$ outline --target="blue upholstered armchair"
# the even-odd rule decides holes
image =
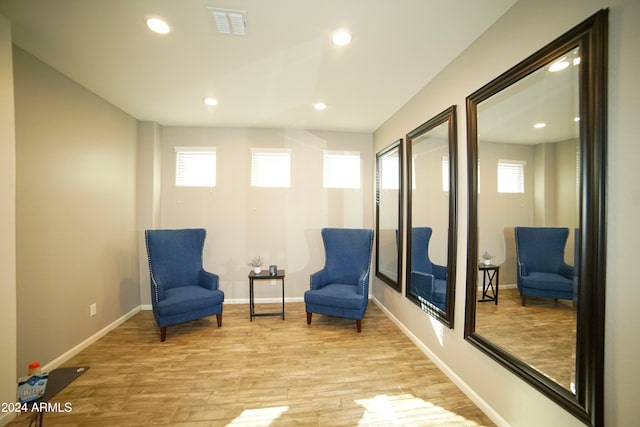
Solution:
[[[517,258],[517,283],[522,299],[522,305],[526,306],[527,296],[534,296],[558,299],[573,300],[574,296],[574,268],[564,262],[564,252],[569,232],[568,228],[536,227],[515,227],[515,234]]]
[[[304,295],[307,315],[307,324],[311,323],[312,313],[317,313],[332,316],[352,319],[356,320],[357,331],[361,333],[361,321],[367,308],[369,287],[369,274],[374,231],[365,229],[349,229],[323,228],[321,232],[325,249],[325,265],[323,269],[310,275],[310,290],[306,291]]]
[[[432,227],[413,227],[411,233],[411,292],[442,310],[446,311],[447,281],[447,267],[432,263],[429,257],[429,244],[432,233]]]
[[[169,326],[194,320],[216,314],[218,327],[222,325],[222,314],[224,294],[218,287],[218,275],[203,270],[202,254],[206,233],[205,229],[181,229],[179,230],[146,230],[145,234],[151,281],[151,297],[154,316],[161,333],[161,341],[165,341],[167,328]]]

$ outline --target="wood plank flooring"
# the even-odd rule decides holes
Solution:
[[[250,322],[248,305],[225,305],[222,328],[217,328],[215,316],[169,328],[166,342],[162,343],[151,312],[141,312],[65,363],[63,367],[89,365],[90,369],[55,397],[53,401],[73,404],[71,413],[45,413],[45,426],[140,426],[147,425],[202,426],[488,426],[494,425],[399,329],[372,301],[363,320],[362,334],[355,332],[355,321],[314,314],[312,324],[307,326],[303,303],[286,303],[286,321],[278,317],[260,317]],[[25,426],[30,418],[23,414],[8,425]],[[257,304],[256,311],[277,311],[277,305]]]
[[[499,305],[489,302],[477,303],[476,331],[484,337],[492,341],[533,366],[569,390],[575,381],[576,351],[576,312],[571,301],[529,297],[526,307],[521,306],[521,298],[517,289],[499,289]]]

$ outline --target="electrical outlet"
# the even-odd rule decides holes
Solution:
[[[97,308],[95,303],[94,303],[90,305],[90,316],[95,316],[97,311]]]

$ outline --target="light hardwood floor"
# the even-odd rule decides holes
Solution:
[[[528,297],[527,306],[521,306],[521,298],[517,289],[499,289],[499,305],[489,302],[477,303],[476,332],[533,366],[566,388],[571,389],[575,380],[576,352],[576,313],[572,301],[544,298]]]
[[[166,342],[162,344],[151,312],[141,312],[65,363],[64,367],[89,365],[90,369],[55,397],[53,402],[72,403],[71,413],[46,413],[44,419],[45,426],[140,426],[144,425],[225,426],[490,426],[494,425],[400,330],[372,301],[364,318],[362,333],[356,333],[354,321],[315,314],[311,325],[307,325],[303,303],[286,303],[286,320],[276,317],[260,317],[250,322],[248,305],[224,305],[223,326],[218,328],[213,317],[169,328]],[[28,417],[23,414],[9,425],[14,426],[28,425]],[[275,311],[278,307],[257,303],[256,311]]]

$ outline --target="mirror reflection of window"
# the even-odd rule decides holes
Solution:
[[[399,159],[397,155],[393,156],[385,157],[381,159],[381,182],[383,190],[399,190],[399,176],[400,178],[399,169]]]
[[[402,145],[402,141],[398,140],[376,154],[376,231],[375,269],[377,277],[397,291],[401,290],[399,275],[402,259],[402,211],[401,207]]]
[[[476,332],[538,369],[569,390],[574,390],[575,374],[576,314],[573,299],[550,298],[543,291],[537,297],[527,297],[527,306],[523,307],[517,277],[517,247],[514,234],[514,227],[564,228],[570,230],[564,249],[564,261],[569,267],[575,264],[574,230],[579,227],[577,197],[580,181],[576,178],[579,134],[577,125],[579,81],[578,67],[573,64],[578,52],[576,48],[561,55],[548,66],[544,66],[482,102],[478,106],[478,153],[485,165],[481,172],[478,164],[478,180],[484,183],[484,193],[478,199],[478,248],[480,252],[486,251],[493,255],[492,264],[500,265],[499,301],[498,305],[478,304],[476,316]],[[536,337],[536,346],[524,345],[523,336]],[[478,286],[481,290],[482,275],[478,275]]]
[[[452,106],[407,134],[407,157],[409,161],[411,185],[409,190],[408,237],[406,272],[406,296],[430,315],[436,318],[449,327],[453,327],[453,301],[455,277],[455,238],[456,220],[454,216],[457,183],[455,179],[456,169],[456,107]]]

